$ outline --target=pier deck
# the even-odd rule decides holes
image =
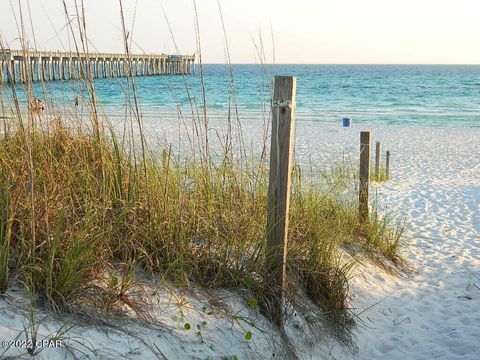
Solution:
[[[80,79],[89,78],[110,78],[128,76],[177,75],[187,75],[193,73],[195,56],[186,55],[128,54],[100,53],[57,52],[49,51],[0,50],[0,84],[9,83],[24,83],[29,79],[33,81],[46,81]]]

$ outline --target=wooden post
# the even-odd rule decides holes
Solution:
[[[359,220],[361,224],[367,223],[369,219],[369,190],[370,168],[370,132],[361,132],[360,137],[360,172],[359,195]]]
[[[389,180],[390,178],[390,151],[386,151],[386,180]]]
[[[283,306],[286,281],[286,267],[287,241],[291,179],[294,139],[294,130],[295,120],[294,115],[296,88],[296,77],[276,76],[275,81],[272,110],[272,130],[270,156],[270,164],[268,200],[267,235],[266,260],[266,272],[268,286],[266,300],[274,323],[280,327],[283,323]]]
[[[381,143],[378,141],[377,140],[375,151],[376,149],[375,164],[375,175],[376,181],[380,181],[380,169],[381,151]]]

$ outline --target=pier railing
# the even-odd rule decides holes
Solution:
[[[93,78],[110,78],[126,76],[179,75],[187,75],[193,73],[195,56],[191,55],[141,54],[89,53],[50,51],[22,50],[12,50],[8,49],[0,51],[0,84],[7,83],[24,83],[29,79],[33,81],[45,81],[79,79],[83,79],[89,76]]]

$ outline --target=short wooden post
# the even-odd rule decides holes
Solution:
[[[390,178],[390,151],[386,151],[386,180],[389,180]]]
[[[369,219],[369,191],[370,169],[370,132],[361,132],[360,137],[360,167],[359,198],[359,220],[361,224],[367,223]]]
[[[272,130],[270,156],[270,164],[268,198],[267,237],[266,257],[267,285],[266,302],[273,322],[278,326],[283,326],[283,317],[284,297],[286,282],[286,267],[287,241],[291,179],[294,139],[294,130],[295,120],[294,115],[296,88],[296,77],[276,76],[275,81],[272,108]]]
[[[380,170],[381,152],[381,143],[378,141],[377,140],[375,151],[376,149],[375,164],[375,177],[377,181],[380,181]]]

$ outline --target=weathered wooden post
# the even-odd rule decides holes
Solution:
[[[390,151],[386,151],[386,180],[389,180],[390,178]]]
[[[283,323],[283,306],[286,281],[286,267],[287,241],[291,179],[294,139],[294,130],[295,120],[294,116],[296,87],[296,77],[276,76],[272,106],[272,126],[268,199],[267,236],[266,256],[267,286],[266,302],[274,323],[280,327]]]
[[[361,224],[367,223],[369,219],[369,190],[370,168],[370,132],[361,132],[360,137],[360,163],[359,196],[359,220]]]
[[[378,141],[377,140],[375,151],[376,149],[375,160],[375,179],[378,181],[380,181],[380,170],[381,152],[381,143]]]

